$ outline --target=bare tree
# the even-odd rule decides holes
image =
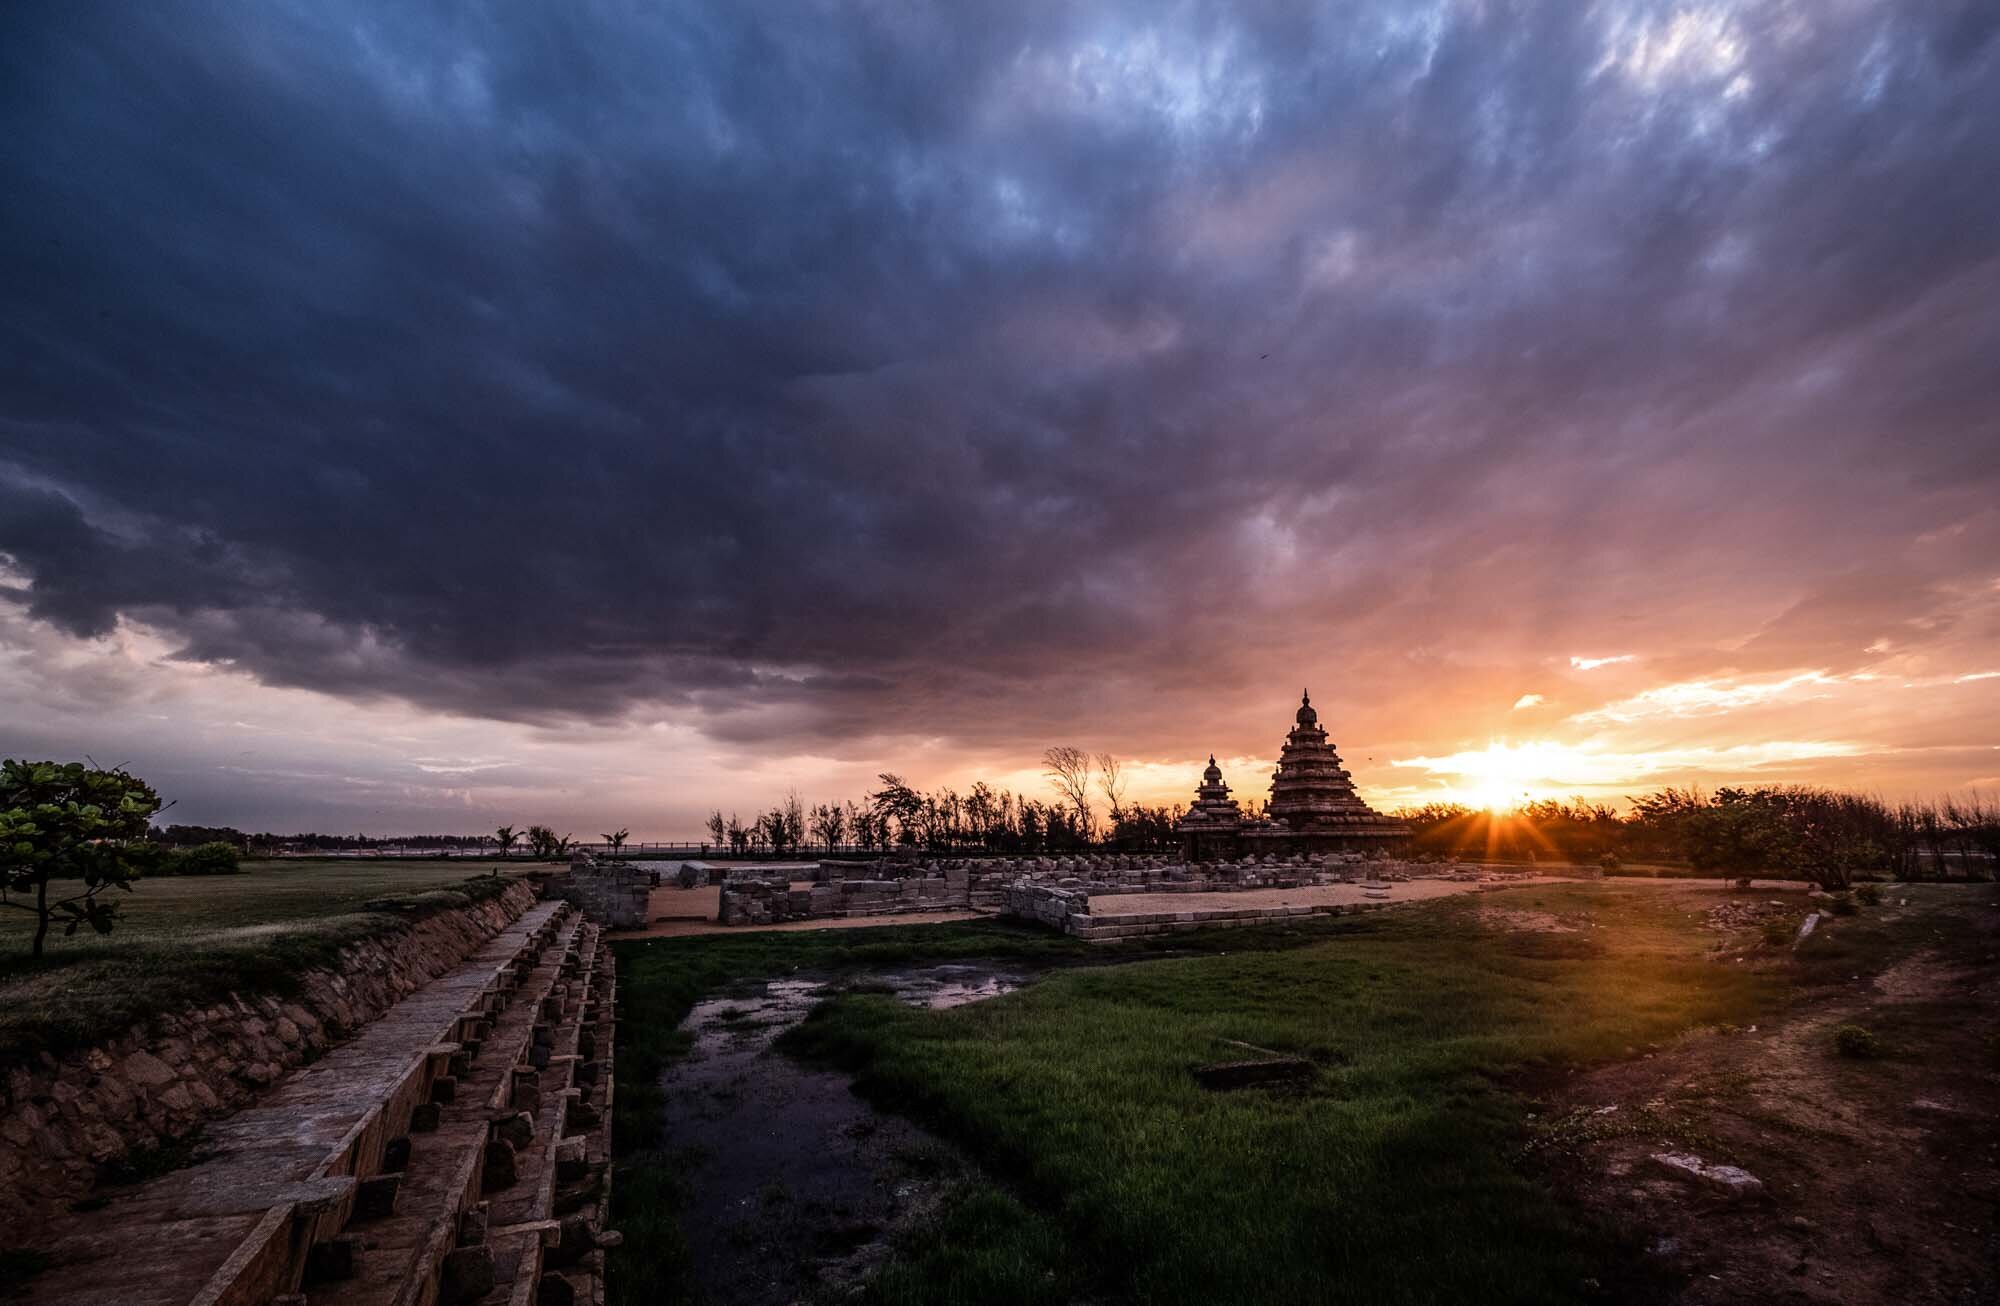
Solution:
[[[1090,755],[1072,746],[1065,745],[1048,748],[1043,757],[1045,774],[1063,801],[1077,813],[1079,831],[1086,840],[1092,836],[1093,817],[1090,801],[1092,762]]]
[[[807,821],[804,804],[796,790],[788,790],[782,804],[777,810],[782,822],[784,843],[796,849],[805,839]]]
[[[846,831],[846,818],[840,803],[816,805],[812,810],[811,819],[813,832],[822,842],[830,853],[841,842]]]
[[[1098,772],[1098,784],[1109,805],[1109,818],[1115,831],[1126,815],[1124,801],[1129,784],[1117,759],[1109,753],[1098,753],[1095,759]]]
[[[706,821],[705,826],[711,838],[711,842],[719,848],[726,843],[726,827],[724,818],[719,810],[713,810]]]

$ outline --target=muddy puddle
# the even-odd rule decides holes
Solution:
[[[1028,974],[989,966],[958,964],[902,969],[842,980],[795,976],[738,986],[697,1004],[683,1025],[696,1039],[691,1051],[667,1070],[662,1143],[692,1191],[683,1225],[704,1300],[717,1306],[794,1302],[823,1285],[857,1281],[885,1251],[890,1232],[918,1217],[940,1197],[956,1164],[944,1146],[904,1119],[877,1113],[851,1092],[846,1075],[804,1065],[772,1049],[774,1041],[824,999],[844,989],[890,994],[911,1005],[942,1009],[997,996],[1027,984]]]

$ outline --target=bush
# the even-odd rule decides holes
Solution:
[[[1856,1059],[1871,1059],[1883,1055],[1884,1049],[1881,1042],[1873,1032],[1860,1025],[1849,1023],[1838,1026],[1833,1032],[1834,1047],[1841,1056]]]
[[[1875,884],[1861,884],[1855,891],[1855,897],[1862,905],[1871,906],[1876,906],[1880,904],[1882,897],[1880,889]]]
[[[1752,877],[1739,877],[1734,880],[1735,886],[1738,890],[1747,890],[1751,888],[1753,881]]]
[[[147,868],[147,874],[158,876],[202,876],[235,874],[239,872],[239,850],[231,844],[218,841],[203,844],[187,849],[170,851],[160,856],[154,864]]]
[[[1828,903],[1829,910],[1833,915],[1848,916],[1855,915],[1858,911],[1857,905],[1853,898],[1846,894],[1832,895]]]

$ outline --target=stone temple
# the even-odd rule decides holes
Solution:
[[[1283,745],[1263,820],[1244,818],[1212,754],[1192,806],[1178,825],[1186,857],[1199,861],[1234,859],[1243,856],[1281,856],[1399,850],[1411,833],[1408,827],[1373,810],[1359,797],[1307,695],[1303,695],[1294,726]]]

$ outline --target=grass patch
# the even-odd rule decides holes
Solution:
[[[1635,1256],[1586,1216],[1563,1208],[1519,1161],[1532,1132],[1512,1082],[1614,1057],[1696,1025],[1753,1021],[1780,986],[1769,972],[1704,959],[1713,939],[1689,920],[1687,895],[1608,885],[1544,891],[1547,907],[1595,913],[1590,940],[1526,936],[1481,925],[1476,900],[1452,899],[1387,913],[1166,937],[1176,956],[1118,967],[1065,969],[1014,995],[946,1012],[915,1010],[882,996],[851,992],[824,1005],[782,1044],[855,1073],[859,1091],[947,1136],[1001,1186],[975,1184],[946,1204],[927,1231],[905,1241],[864,1293],[873,1302],[1301,1302],[1564,1301],[1589,1299],[1585,1280],[1636,1283]],[[976,956],[1057,963],[1116,954],[989,923],[865,932],[788,933],[620,944],[619,1122],[618,1227],[650,1226],[614,1254],[613,1301],[685,1300],[691,1294],[673,1221],[647,1141],[656,1136],[660,1071],[681,1046],[674,1027],[698,997],[732,978]],[[1284,1092],[1209,1093],[1195,1084],[1192,1067],[1236,1055],[1227,1039],[1309,1059],[1319,1067],[1311,1084]]]
[[[1845,1023],[1833,1029],[1833,1045],[1839,1055],[1852,1059],[1876,1059],[1886,1054],[1886,1048],[1874,1032],[1859,1024]]]
[[[333,964],[344,947],[400,931],[432,914],[495,897],[512,881],[506,877],[465,877],[468,864],[393,864],[296,860],[246,864],[240,875],[145,881],[121,899],[119,924],[110,936],[57,942],[39,963],[26,953],[32,922],[12,912],[0,924],[0,1060],[44,1049],[58,1052],[100,1041],[160,1014],[214,1003],[232,992],[295,994],[303,971]]]

